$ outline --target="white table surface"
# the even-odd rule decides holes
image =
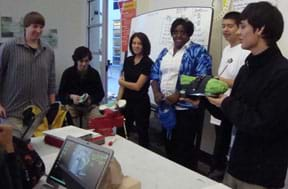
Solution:
[[[114,157],[119,161],[124,175],[127,175],[137,179],[141,182],[141,188],[144,189],[228,189],[229,187],[225,186],[197,173],[192,171],[157,154],[144,148],[125,139],[119,136],[116,136],[116,139],[112,146],[108,146],[107,143],[112,140],[112,137],[106,137],[106,142],[105,147],[114,149]],[[58,148],[45,144],[42,137],[37,138],[33,138],[32,141],[33,146],[40,155],[44,162],[46,167],[46,171],[48,174],[50,170],[59,151],[59,148]]]

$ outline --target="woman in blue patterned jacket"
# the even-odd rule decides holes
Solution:
[[[190,39],[194,31],[194,25],[190,20],[183,18],[178,18],[171,24],[170,32],[173,39],[173,46],[168,48],[164,48],[156,60],[155,64],[152,65],[151,76],[151,83],[155,101],[160,107],[164,104],[172,105],[175,109],[176,123],[175,127],[169,131],[169,137],[166,137],[165,147],[168,158],[188,168],[196,170],[197,168],[197,153],[195,145],[195,139],[197,134],[202,129],[204,114],[204,109],[198,100],[193,104],[187,101],[179,100],[178,84],[179,78],[181,74],[196,76],[211,75],[211,58],[206,49],[202,45],[192,42]],[[162,123],[165,134],[166,133],[165,124]]]

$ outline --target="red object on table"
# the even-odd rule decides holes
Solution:
[[[61,148],[61,147],[64,142],[63,140],[53,137],[54,136],[45,135],[44,140],[45,143],[56,147]]]
[[[94,131],[101,134],[105,136],[112,136],[113,134],[113,127],[122,127],[124,124],[124,116],[118,111],[113,111],[109,109],[105,109],[104,112],[103,117],[98,117],[90,119],[88,123],[88,128],[90,129],[94,129]]]
[[[62,139],[56,138],[50,135],[45,135],[44,140],[45,143],[56,147],[61,148],[61,147],[64,142]],[[105,143],[105,137],[101,135],[101,136],[94,137],[87,139],[87,141],[98,144],[100,145]]]

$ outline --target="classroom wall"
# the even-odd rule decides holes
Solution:
[[[6,16],[13,17],[16,21],[23,17],[28,12],[33,11],[37,11],[41,13],[45,17],[46,21],[46,25],[44,29],[48,29],[55,28],[58,30],[58,47],[54,49],[55,53],[56,63],[57,85],[59,85],[59,81],[61,77],[63,70],[69,66],[73,64],[71,57],[76,47],[82,45],[86,45],[87,23],[87,1],[85,0],[42,0],[27,0],[23,1],[15,0],[0,0],[0,16]]]
[[[71,56],[75,48],[80,45],[86,45],[87,33],[87,0],[63,0],[59,1],[55,0],[39,0],[35,1],[31,0],[20,1],[16,0],[0,0],[0,16],[10,16],[17,20],[28,12],[34,10],[41,12],[46,17],[46,28],[57,28],[58,32],[58,47],[54,49],[56,57],[57,83],[58,85],[62,73],[65,68],[72,64]],[[196,0],[176,0],[137,0],[137,15],[154,10],[172,7],[187,6],[214,6],[214,18],[218,16],[222,8],[222,0],[204,0],[200,1]],[[211,38],[210,54],[213,56],[213,73],[216,73],[221,56],[222,49],[226,44],[222,38],[221,29],[221,20],[214,19]],[[285,57],[288,57],[288,29],[287,24],[285,24],[284,32],[282,37],[278,43]],[[280,0],[278,1],[278,7],[282,13],[285,20],[285,23],[288,23],[288,1]]]
[[[214,9],[214,18],[212,30],[210,49],[210,53],[213,59],[213,73],[216,75],[219,64],[221,57],[222,50],[227,44],[222,36],[221,25],[221,16],[219,16],[222,10],[222,0],[201,0],[203,1],[195,0],[156,0],[158,1],[152,0],[137,0],[137,15],[159,9],[174,7],[189,6],[212,6]],[[277,0],[277,6],[283,15],[285,24],[284,31],[282,37],[279,41],[278,44],[284,56],[288,57],[288,25],[287,27],[288,19],[288,1],[282,0]],[[233,3],[233,0],[230,2]]]
[[[212,0],[200,0],[202,1],[196,0],[189,0],[191,1],[185,0],[176,0],[178,1],[172,0],[137,0],[137,14],[141,14],[145,12],[150,11],[166,8],[176,7],[185,6],[211,6]]]
[[[195,0],[188,1],[186,0],[156,0],[158,1],[152,0],[137,0],[137,15],[141,14],[155,10],[174,7],[196,6],[204,6],[211,7],[213,1],[214,11],[214,16],[219,14],[220,8],[222,4],[222,0],[210,0],[201,0],[203,1]],[[221,27],[221,25],[218,20],[214,20],[213,23],[211,34],[210,47],[210,54],[212,55],[213,63],[213,73],[216,73],[220,60],[221,56],[222,48],[219,48],[219,45],[222,46],[222,37],[220,25]]]

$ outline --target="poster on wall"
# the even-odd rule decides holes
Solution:
[[[11,38],[19,36],[23,33],[23,28],[19,22],[14,22],[12,18],[13,17],[2,16],[1,19],[1,37],[4,38]]]
[[[232,3],[233,9],[234,10],[240,12],[250,3],[257,2],[262,1],[260,0],[233,0],[233,5]],[[275,6],[277,6],[278,0],[264,0],[268,2],[269,2]]]
[[[49,29],[43,33],[41,39],[42,40],[50,45],[50,47],[55,48],[58,46],[58,39],[57,35],[58,33],[57,29]]]
[[[13,37],[14,35],[12,31],[11,30],[12,17],[1,17],[1,37]]]
[[[121,48],[122,52],[124,52],[128,51],[129,35],[130,33],[131,19],[136,16],[136,0],[125,0],[127,1],[123,1],[119,2],[121,14],[121,37],[122,41]]]

